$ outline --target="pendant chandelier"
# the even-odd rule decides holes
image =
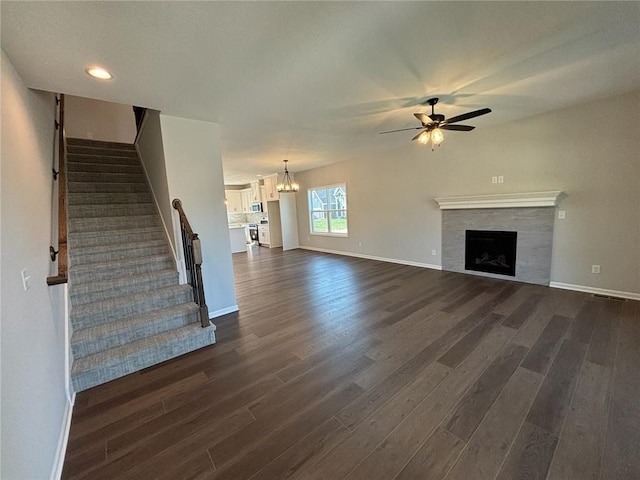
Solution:
[[[283,160],[284,164],[284,173],[282,178],[282,182],[278,183],[277,187],[277,191],[281,193],[294,193],[299,191],[299,185],[291,180],[287,167],[288,160]]]

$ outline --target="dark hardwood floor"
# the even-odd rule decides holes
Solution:
[[[640,479],[640,302],[609,300],[582,293],[300,250],[286,251],[254,247],[251,254],[234,254],[239,313],[216,319],[218,344],[78,394],[76,399],[63,477],[69,479],[365,479],[465,479]]]

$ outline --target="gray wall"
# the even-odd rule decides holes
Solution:
[[[443,145],[434,152],[407,137],[407,146],[398,150],[377,152],[320,168],[296,173],[296,180],[302,186],[297,201],[300,245],[395,259],[420,263],[441,265],[441,213],[433,198],[446,196],[554,190],[564,190],[568,195],[559,206],[566,211],[566,220],[555,220],[555,228],[551,278],[554,282],[627,292],[640,293],[640,102],[639,91],[500,125],[483,127],[479,118],[474,132],[447,132]],[[349,209],[349,238],[310,236],[306,188],[347,182]],[[504,175],[505,184],[491,184],[492,175]],[[601,275],[591,275],[591,264],[602,265]],[[437,250],[437,256],[430,255],[432,248]]]
[[[173,209],[171,205],[172,200],[169,195],[162,137],[162,133],[160,119],[160,112],[153,110],[147,110],[144,122],[137,139],[136,143],[145,171],[153,192],[154,197],[160,213],[172,247],[175,253],[176,240],[174,234],[172,222]]]
[[[225,199],[219,136],[219,126],[214,123],[192,120],[160,114],[160,118],[169,194],[171,198],[179,198],[192,227],[200,236],[203,256],[203,263],[202,267],[206,299],[211,317],[237,310],[233,269]],[[178,233],[177,213],[174,213],[174,232]]]
[[[65,132],[67,137],[80,138],[91,138],[97,140],[127,143],[133,143],[136,135],[135,117],[131,106],[86,98],[67,95],[65,99]]]
[[[46,279],[52,272],[48,249],[51,241],[52,183],[51,170],[52,164],[55,109],[54,95],[27,89],[3,50],[2,53],[1,78],[2,111],[1,116],[1,298],[1,416],[1,479],[46,479],[53,475],[59,450],[58,445],[70,409],[65,390],[65,352],[66,338],[64,305],[66,286],[47,287]],[[31,284],[30,289],[24,292],[21,279],[21,269],[27,269]]]

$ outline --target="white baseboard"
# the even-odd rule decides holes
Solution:
[[[50,478],[53,480],[58,480],[61,478],[69,436],[72,417],[73,406],[75,402],[75,393],[73,393],[71,401],[67,401],[57,447],[53,466]]]
[[[356,253],[340,251],[306,246],[301,246],[298,248],[302,249],[339,255],[348,256],[372,260],[381,261],[385,262],[432,269],[437,270],[443,270],[440,265],[429,264],[405,260],[396,259]]]
[[[238,305],[237,304],[232,306],[221,309],[211,312],[209,312],[209,319],[213,319],[224,315],[238,311],[239,309]]]
[[[569,284],[551,281],[549,284],[550,287],[555,288],[589,293],[631,299],[636,300],[640,300],[640,293],[627,292],[586,286]]]

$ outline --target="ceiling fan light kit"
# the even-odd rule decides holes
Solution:
[[[421,126],[381,132],[381,134],[412,130],[423,130],[411,139],[416,140],[425,145],[431,143],[433,152],[434,146],[438,146],[443,142],[444,138],[442,130],[463,131],[470,131],[474,129],[474,126],[464,125],[452,125],[455,123],[490,113],[491,109],[485,108],[463,114],[447,119],[444,115],[435,113],[434,108],[439,99],[434,97],[426,101],[431,107],[431,114],[429,115],[422,113],[414,113],[414,116],[421,122]]]

